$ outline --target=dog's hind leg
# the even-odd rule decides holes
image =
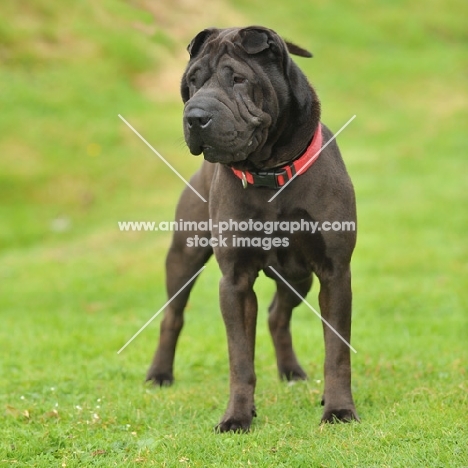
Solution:
[[[301,299],[284,284],[279,278],[276,282],[277,286],[277,290],[269,309],[269,314],[268,323],[276,354],[279,375],[281,379],[294,380],[304,380],[308,377],[297,360],[292,343],[292,338],[290,330],[290,322],[293,308],[300,304]],[[291,286],[304,298],[312,286],[312,275],[310,277],[299,282],[291,283]]]
[[[174,379],[173,370],[175,352],[178,338],[183,326],[183,312],[196,278],[184,287],[187,282],[197,273],[208,260],[212,254],[212,249],[209,244],[205,247],[195,246],[195,242],[190,242],[187,238],[210,238],[210,232],[198,230],[185,231],[181,230],[174,232],[171,246],[166,259],[166,287],[168,299],[175,298],[167,305],[160,327],[159,343],[153,358],[152,363],[147,373],[146,380],[161,386],[172,384]],[[180,222],[180,220],[192,222],[208,221],[209,216],[207,203],[202,202],[188,187],[182,194],[176,212],[176,220]]]

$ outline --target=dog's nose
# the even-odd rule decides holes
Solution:
[[[203,129],[209,126],[212,120],[212,114],[202,109],[198,108],[192,108],[187,111],[185,116],[188,126],[190,129],[194,128],[198,128]]]

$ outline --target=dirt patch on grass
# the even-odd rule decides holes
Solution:
[[[150,13],[154,21],[153,25],[136,24],[135,27],[148,34],[153,35],[159,32],[169,37],[174,44],[162,59],[163,67],[156,71],[146,72],[136,75],[135,84],[149,99],[156,101],[171,101],[180,99],[179,94],[180,79],[188,59],[186,48],[191,39],[200,31],[206,28],[214,26],[219,27],[226,27],[247,25],[246,19],[226,2],[222,0],[173,0],[169,1],[135,0],[133,5]]]

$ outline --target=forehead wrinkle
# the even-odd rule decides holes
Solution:
[[[218,68],[228,68],[235,72],[241,72],[245,73],[249,75],[255,73],[253,67],[248,63],[244,61],[238,60],[230,54],[225,54],[221,56],[218,62]]]

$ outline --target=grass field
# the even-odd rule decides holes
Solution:
[[[0,362],[0,467],[203,467],[208,466],[321,467],[468,467],[468,336],[467,161],[468,94],[466,84],[468,61],[467,3],[463,0],[373,2],[364,0],[267,2],[256,0],[161,2],[111,0],[74,2],[72,6],[50,0],[23,2],[8,0],[0,4],[0,292],[2,358]],[[218,268],[212,260],[198,282],[190,301],[176,359],[176,385],[166,390],[144,385],[144,377],[158,338],[159,317],[119,356],[116,351],[165,303],[163,262],[170,238],[168,233],[119,233],[118,220],[170,220],[183,183],[116,117],[120,112],[188,179],[200,164],[183,144],[178,83],[186,59],[185,46],[197,31],[213,25],[264,24],[315,53],[313,60],[297,59],[322,98],[323,121],[336,132],[354,113],[358,118],[337,138],[357,192],[359,224],[358,244],[353,261],[354,314],[353,319],[353,391],[362,423],[320,426],[323,346],[320,321],[303,305],[297,309],[292,322],[296,349],[310,380],[292,386],[279,382],[266,322],[266,311],[274,286],[261,276],[256,287],[260,306],[256,362],[258,415],[249,434],[215,434],[212,429],[224,411],[228,396],[227,346],[217,298]],[[317,284],[308,298],[317,307]]]

